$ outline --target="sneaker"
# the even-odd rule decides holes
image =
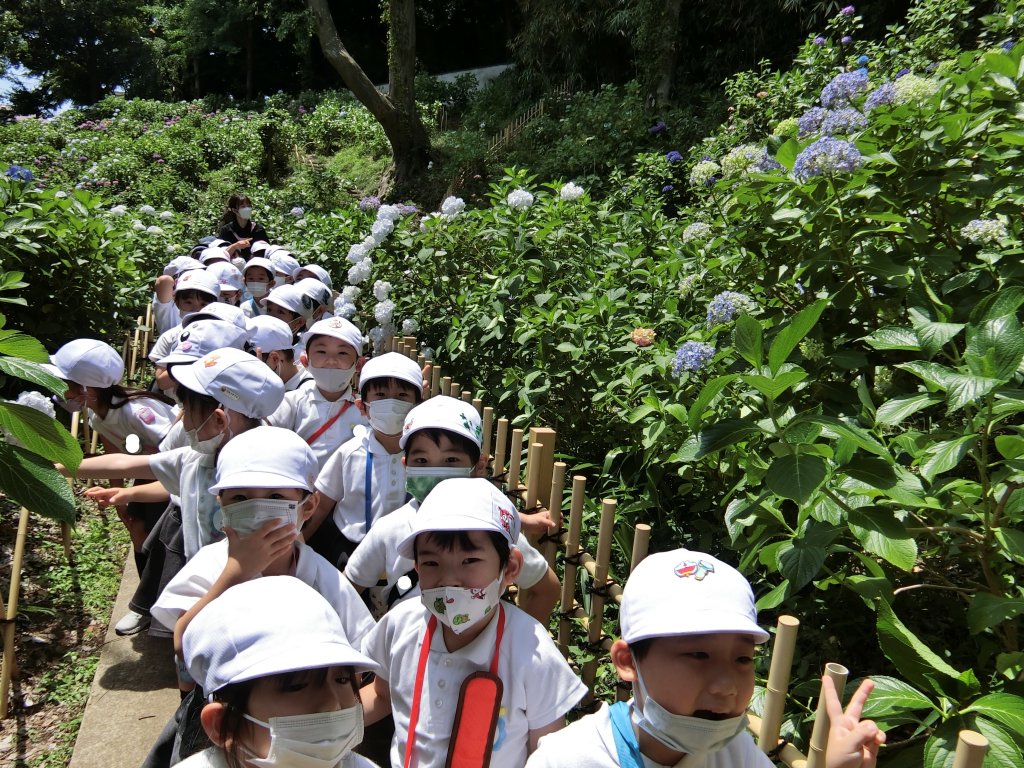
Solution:
[[[120,636],[127,636],[136,634],[146,629],[150,624],[150,617],[130,610],[127,614],[119,620],[115,626],[115,633]]]

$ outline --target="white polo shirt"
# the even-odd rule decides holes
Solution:
[[[380,589],[386,593],[395,586],[400,578],[414,569],[414,561],[399,554],[398,547],[412,530],[412,524],[420,503],[414,499],[393,512],[384,516],[374,525],[349,557],[344,573],[358,588],[372,588],[383,578],[388,584]],[[548,564],[543,556],[521,533],[515,545],[521,551],[524,561],[517,584],[524,589],[529,589],[541,581],[548,571]],[[403,600],[418,596],[420,592],[418,585],[403,596]]]
[[[313,377],[302,367],[297,365],[297,371],[288,381],[284,382],[286,392],[290,392],[298,389],[298,387],[307,382],[314,381]]]
[[[149,466],[156,477],[172,496],[178,497],[181,510],[184,545],[186,558],[192,558],[203,546],[222,539],[224,535],[221,529],[221,509],[216,497],[208,491],[214,483],[217,456],[198,452],[187,447],[155,454],[149,457]]]
[[[149,360],[154,364],[158,364],[160,360],[170,355],[172,351],[176,348],[182,329],[180,322],[159,335],[148,356]]]
[[[343,444],[325,463],[316,481],[315,488],[337,502],[333,512],[333,519],[338,529],[349,541],[360,542],[366,534],[366,521],[369,517],[371,527],[380,519],[403,505],[406,499],[404,466],[402,462],[403,452],[391,454],[377,439],[372,429],[367,429]]]
[[[240,306],[246,319],[266,314],[266,310],[265,307],[261,306],[256,299],[249,297],[242,301]]]
[[[542,737],[537,748],[526,764],[527,768],[616,768],[620,765],[615,744],[608,704],[603,704],[598,712],[584,717],[561,730]],[[749,732],[745,731],[733,739],[720,751],[702,757],[686,756],[677,765],[687,768],[770,768],[774,765],[756,745]],[[645,768],[665,768],[643,755]]]
[[[294,576],[320,593],[337,611],[347,636],[347,642],[356,648],[374,627],[374,621],[358,593],[336,568],[305,544],[296,541],[297,555]],[[228,541],[224,540],[204,547],[177,573],[164,589],[151,611],[152,617],[171,630],[179,618],[206,594],[222,573],[228,561]]]
[[[106,417],[102,419],[96,412],[90,412],[90,426],[118,448],[121,452],[126,452],[125,439],[132,434],[137,435],[143,448],[157,448],[177,419],[177,411],[175,406],[148,397],[129,400],[120,406],[115,407],[117,401],[109,408]]]
[[[504,634],[499,651],[498,674],[504,684],[490,765],[494,768],[521,768],[527,760],[529,730],[542,728],[563,717],[588,691],[561,655],[546,629],[523,611],[504,601],[505,621]],[[480,635],[464,648],[449,654],[440,628],[435,631],[425,672],[419,718],[416,729],[414,765],[424,768],[445,765],[461,684],[470,673],[489,670],[495,647],[498,620],[492,618]],[[395,727],[391,750],[391,765],[403,764],[420,651],[430,613],[419,601],[403,603],[384,616],[364,641],[363,652],[382,666],[381,678],[389,683]]]
[[[176,325],[180,325],[181,319],[180,313],[176,305],[173,300],[166,302],[161,302],[156,299],[155,293],[152,303],[154,323],[158,334],[160,334]]]
[[[353,395],[349,393],[335,401],[327,401],[313,380],[304,383],[295,390],[286,393],[281,405],[266,421],[271,425],[291,430],[307,441],[326,423],[340,411],[344,410],[340,417],[310,445],[317,459],[318,467],[322,469],[330,455],[354,436],[354,427],[369,424],[356,407]]]

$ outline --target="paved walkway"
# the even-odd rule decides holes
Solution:
[[[121,638],[114,633],[114,623],[128,611],[128,603],[138,583],[133,556],[129,554],[95,677],[92,686],[69,768],[137,768],[142,762],[156,738],[178,705],[179,697],[173,668],[171,639],[152,638],[145,634]]]

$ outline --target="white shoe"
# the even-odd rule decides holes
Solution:
[[[150,617],[141,614],[131,610],[127,614],[119,620],[115,626],[115,633],[120,636],[134,635],[148,628],[150,624]]]

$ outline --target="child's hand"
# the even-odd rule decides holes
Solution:
[[[127,489],[119,487],[106,488],[106,487],[95,486],[85,490],[84,495],[96,502],[101,509],[110,506],[121,506],[128,503],[128,499],[121,499],[120,497]]]
[[[872,768],[876,765],[878,749],[886,740],[886,735],[873,721],[860,719],[862,709],[875,683],[869,679],[865,679],[853,695],[845,713],[831,678],[823,675],[822,684],[830,726],[826,752],[826,768]]]
[[[531,513],[520,512],[521,527],[525,535],[540,536],[546,534],[554,528],[555,524],[548,510],[544,509],[539,511]]]
[[[242,579],[247,580],[257,577],[273,562],[289,551],[298,535],[294,526],[290,524],[282,525],[280,520],[272,519],[267,521],[258,529],[242,538],[233,528],[224,528],[228,541],[229,560],[233,560],[237,564]]]

